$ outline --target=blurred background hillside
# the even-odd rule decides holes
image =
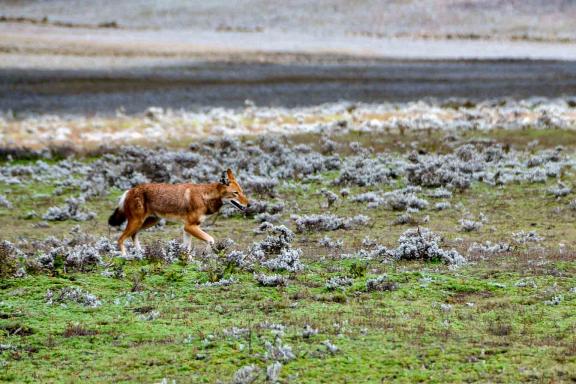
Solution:
[[[48,1],[3,1],[2,14],[8,17],[24,17],[38,19],[47,17],[49,21],[82,24],[117,23],[120,27],[139,29],[187,29],[207,31],[234,31],[255,32],[272,31],[326,35],[362,35],[380,37],[477,37],[517,39],[573,40],[576,36],[576,2],[572,0],[400,0],[393,1],[357,0],[282,1],[274,0],[254,0],[234,1],[226,0],[200,1],[166,0],[162,1],[146,0],[119,1],[107,0],[81,1],[52,0]]]
[[[150,106],[189,108],[205,106],[243,106],[247,98],[259,105],[282,106],[312,105],[343,100],[371,102],[415,100],[425,97],[447,98],[454,97],[476,98],[545,96],[550,97],[576,95],[576,0],[483,1],[458,0],[396,1],[275,1],[258,0],[230,1],[137,0],[127,1],[9,1],[0,5],[0,110],[19,114],[39,113],[110,114],[120,108],[127,113],[138,113]]]

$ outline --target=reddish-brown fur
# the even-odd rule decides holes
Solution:
[[[182,221],[184,225],[184,240],[186,247],[191,248],[190,235],[204,241],[210,246],[214,244],[214,239],[199,227],[206,216],[217,213],[225,202],[228,201],[240,208],[244,208],[248,205],[248,201],[231,170],[227,170],[227,178],[220,183],[202,184],[142,184],[131,189],[126,193],[123,203],[113,215],[109,222],[113,222],[112,218],[116,215],[123,216],[128,222],[124,231],[118,239],[118,243],[121,253],[125,253],[124,241],[130,236],[139,249],[137,235],[140,230],[153,226],[162,218]]]

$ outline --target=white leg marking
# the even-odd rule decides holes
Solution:
[[[137,233],[134,237],[134,243],[135,247],[138,251],[142,251],[142,249],[139,239],[138,235]]]
[[[183,231],[183,244],[186,249],[190,251],[192,248],[192,239],[190,235],[184,230]]]

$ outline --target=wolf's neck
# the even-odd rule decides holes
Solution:
[[[215,197],[213,198],[209,198],[205,200],[207,210],[207,214],[213,214],[218,212],[222,206],[223,204],[222,199],[219,197]]]

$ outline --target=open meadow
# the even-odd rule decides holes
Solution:
[[[237,0],[6,0],[0,2],[0,383],[292,384],[423,383],[576,383],[576,0]],[[140,232],[141,249],[129,239],[125,255],[116,243],[123,229],[108,225],[144,206],[172,206],[172,210],[149,209],[154,215],[188,213],[188,232],[197,234],[203,211],[191,219],[191,205],[216,207],[224,201],[219,213],[205,218],[201,228],[216,240],[210,248],[195,238],[188,250],[181,223],[150,218],[155,225]],[[142,183],[214,183],[210,188],[148,187],[149,194],[123,193]],[[251,205],[246,205],[228,169],[232,170]]]
[[[521,382],[555,383],[576,381],[576,98],[553,98],[422,101],[403,103],[334,103],[308,107],[272,108],[251,105],[236,109],[214,108],[193,111],[150,108],[145,113],[102,117],[14,116],[6,113],[1,116],[2,141],[9,144],[0,151],[0,381],[24,383],[53,382],[242,383]],[[183,249],[181,224],[164,222],[142,233],[143,253],[130,246],[127,257],[121,257],[114,242],[120,233],[106,224],[124,190],[144,182],[216,182],[227,167],[232,168],[252,205],[243,213],[228,205],[202,225],[218,242],[210,253],[196,240],[193,252]]]

